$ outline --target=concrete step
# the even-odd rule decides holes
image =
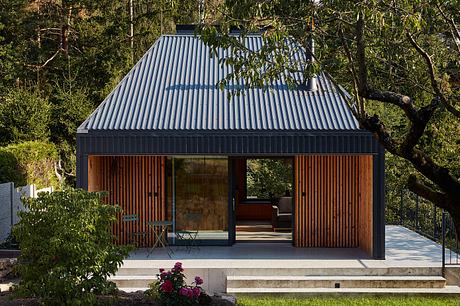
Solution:
[[[148,288],[150,283],[151,283],[157,279],[156,276],[130,275],[117,275],[110,277],[109,280],[115,283],[119,289],[124,288]]]
[[[438,276],[227,276],[227,290],[239,288],[337,288],[427,288],[441,288],[445,287],[446,282],[445,278]]]
[[[121,287],[117,288],[121,291],[123,291],[129,293],[140,291],[145,291],[150,288],[146,287],[123,287],[119,288]]]
[[[128,268],[120,267],[116,274],[118,276],[124,276],[139,275],[156,277],[157,274],[159,274],[159,269],[155,268]]]
[[[374,268],[368,268],[365,267],[361,268],[226,268],[226,275],[252,275],[256,276],[273,275],[298,276],[334,276],[338,275],[351,276],[378,276],[382,275],[403,276],[413,275],[422,276],[437,276],[441,275],[442,271],[441,267],[396,267]],[[127,268],[121,267],[116,274],[120,276],[124,275],[128,276],[133,275],[156,276],[159,272],[157,268]],[[187,272],[191,274],[202,271],[202,269],[193,269],[188,268]],[[224,269],[216,269],[220,271]]]
[[[314,296],[323,295],[329,296],[334,295],[425,295],[460,296],[460,287],[456,286],[447,286],[443,288],[228,288],[226,293],[233,294],[281,294],[310,295]]]

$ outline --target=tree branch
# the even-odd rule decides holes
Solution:
[[[399,156],[398,143],[391,137],[386,128],[384,124],[376,114],[371,117],[366,113],[359,115],[358,120],[361,127],[369,131],[374,134],[379,141],[385,148],[387,150],[391,153]]]
[[[460,182],[454,177],[450,174],[448,169],[437,164],[424,152],[417,148],[413,148],[410,154],[403,155],[399,154],[397,155],[404,158],[411,162],[416,169],[422,174],[430,180],[438,185],[440,189],[450,195],[455,194],[460,198]]]
[[[395,105],[402,109],[411,123],[410,131],[406,135],[404,140],[398,147],[396,141],[389,141],[390,138],[383,124],[378,117],[363,116],[362,125],[364,125],[379,136],[384,138],[385,146],[390,145],[395,154],[402,156],[411,155],[412,151],[422,136],[428,123],[438,106],[438,99],[433,99],[432,103],[418,110],[413,104],[411,97],[390,91],[382,91],[371,88],[368,83],[367,72],[364,37],[364,32],[365,26],[362,14],[359,14],[356,26],[356,40],[357,50],[356,55],[359,69],[358,74],[358,92],[361,97]]]
[[[455,45],[457,49],[457,51],[460,55],[460,31],[457,26],[453,18],[449,18],[442,9],[438,2],[436,5],[437,5],[438,10],[441,14],[443,18],[449,25],[451,29],[450,30]]]
[[[27,64],[24,66],[31,67],[32,67],[39,70],[42,69],[56,57],[62,50],[60,47],[53,55],[42,64],[40,65],[35,65]]]
[[[376,90],[369,86],[367,76],[367,68],[365,50],[364,35],[365,23],[362,14],[359,14],[356,24],[356,41],[357,49],[356,54],[358,65],[358,92],[361,97],[386,103],[390,103],[399,107],[404,111],[409,120],[414,121],[417,119],[417,110],[413,107],[412,99],[408,96],[393,92]]]
[[[356,72],[355,65],[352,55],[344,36],[343,31],[341,28],[340,32],[341,40],[345,55],[347,57],[349,64],[349,69],[353,79],[353,87],[355,94],[355,95],[358,100],[358,105],[359,109],[358,110],[361,115],[365,113],[364,103],[363,98],[362,100],[360,96],[358,93],[358,76],[357,78],[358,73]]]
[[[419,45],[417,43],[413,37],[409,32],[406,32],[406,35],[410,43],[423,58],[427,66],[429,75],[430,77],[431,85],[434,91],[448,111],[452,113],[456,117],[460,118],[460,111],[451,105],[441,90],[435,75],[434,66],[431,56]]]
[[[448,206],[449,198],[445,193],[437,191],[428,186],[421,181],[414,175],[410,175],[408,179],[408,186],[409,190],[430,201],[435,204],[439,207],[445,209],[449,209],[449,204]]]
[[[364,33],[364,28],[365,26],[363,14],[359,13],[356,25],[356,32],[357,50],[358,74],[358,92],[362,97],[366,97],[368,93],[367,67],[366,62],[365,52]]]
[[[401,145],[399,150],[400,150],[402,155],[407,155],[411,152],[418,142],[424,133],[426,127],[439,105],[439,100],[437,97],[432,100],[430,104],[421,108],[416,114],[415,118],[411,122],[410,129]]]

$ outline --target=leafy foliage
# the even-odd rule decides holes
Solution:
[[[29,140],[49,140],[56,144],[62,166],[60,173],[68,184],[73,185],[75,176],[75,139],[76,129],[86,117],[112,90],[135,63],[162,33],[173,33],[175,23],[196,22],[198,17],[198,2],[194,0],[133,1],[134,6],[132,19],[133,35],[129,32],[131,24],[129,1],[125,0],[32,1],[20,0],[0,1],[0,145]]]
[[[108,276],[115,273],[128,253],[128,247],[114,246],[111,231],[111,225],[116,219],[115,215],[119,208],[115,206],[103,203],[104,193],[91,193],[81,190],[69,189],[51,193],[41,193],[37,199],[29,198],[22,200],[27,210],[19,213],[22,220],[13,228],[13,233],[20,245],[21,253],[19,260],[18,271],[21,279],[16,291],[19,295],[37,297],[41,298],[48,305],[89,305],[95,303],[95,293],[106,293],[114,289],[115,285],[107,280]]]
[[[392,155],[388,157],[388,202],[390,206],[397,201],[391,188],[407,186],[414,191],[450,212],[456,221],[460,235],[460,159],[457,153],[460,148],[460,84],[459,73],[460,61],[459,2],[434,0],[368,1],[288,1],[228,0],[219,8],[222,13],[221,26],[217,29],[209,19],[202,29],[203,39],[214,47],[232,47],[231,57],[225,61],[234,67],[232,74],[220,83],[221,87],[231,82],[235,78],[243,78],[246,87],[263,86],[278,78],[293,75],[287,81],[301,89],[307,80],[320,70],[326,71],[353,95],[348,104],[362,127],[368,129]],[[258,50],[248,50],[242,45],[239,37],[231,35],[230,30],[235,27],[240,28],[243,37],[254,31],[263,31],[264,46]],[[311,54],[311,39],[317,44],[313,61],[307,56],[293,58],[293,52]]]
[[[250,197],[252,196],[261,199],[265,199],[278,198],[285,195],[286,191],[291,192],[292,188],[293,175],[292,168],[292,163],[290,159],[247,159],[247,172],[246,176],[247,180],[247,196]]]
[[[92,104],[88,99],[87,94],[83,91],[79,89],[72,89],[71,83],[64,88],[57,87],[53,96],[53,106],[50,126],[52,142],[57,144],[59,151],[60,158],[63,163],[62,176],[66,178],[69,185],[73,185],[73,180],[76,176],[75,170],[76,166],[75,150],[76,136],[76,132],[79,125],[93,110]]]
[[[55,187],[59,187],[55,172],[54,166],[58,159],[58,154],[55,145],[48,142],[32,141],[16,144],[12,144],[5,147],[0,147],[0,183],[9,182],[14,182],[16,186],[23,186],[29,184],[35,184],[39,188],[47,187],[51,186]]]
[[[7,144],[13,142],[37,140],[47,140],[49,136],[49,125],[51,113],[51,106],[48,100],[41,97],[38,91],[33,89],[29,90],[25,88],[16,88],[11,90],[5,95],[3,103],[0,104],[0,144]]]

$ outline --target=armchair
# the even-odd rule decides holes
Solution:
[[[272,208],[272,228],[274,232],[278,229],[292,229],[292,203],[293,197],[281,197],[279,201],[277,206],[273,205]]]

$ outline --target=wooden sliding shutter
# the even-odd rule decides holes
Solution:
[[[370,254],[372,247],[372,156],[368,155],[361,156],[295,156],[295,211],[294,244],[299,247],[361,247]]]
[[[107,191],[109,195],[107,199],[108,203],[118,204],[123,211],[117,215],[118,220],[113,227],[113,231],[119,244],[127,244],[133,241],[133,236],[136,241],[136,244],[141,247],[148,247],[153,245],[153,234],[147,223],[148,221],[165,220],[166,216],[165,201],[165,164],[166,158],[159,156],[90,156],[88,163],[88,191]],[[122,215],[137,215],[138,220],[126,222],[122,221]],[[147,233],[144,235],[132,235],[132,233]]]

